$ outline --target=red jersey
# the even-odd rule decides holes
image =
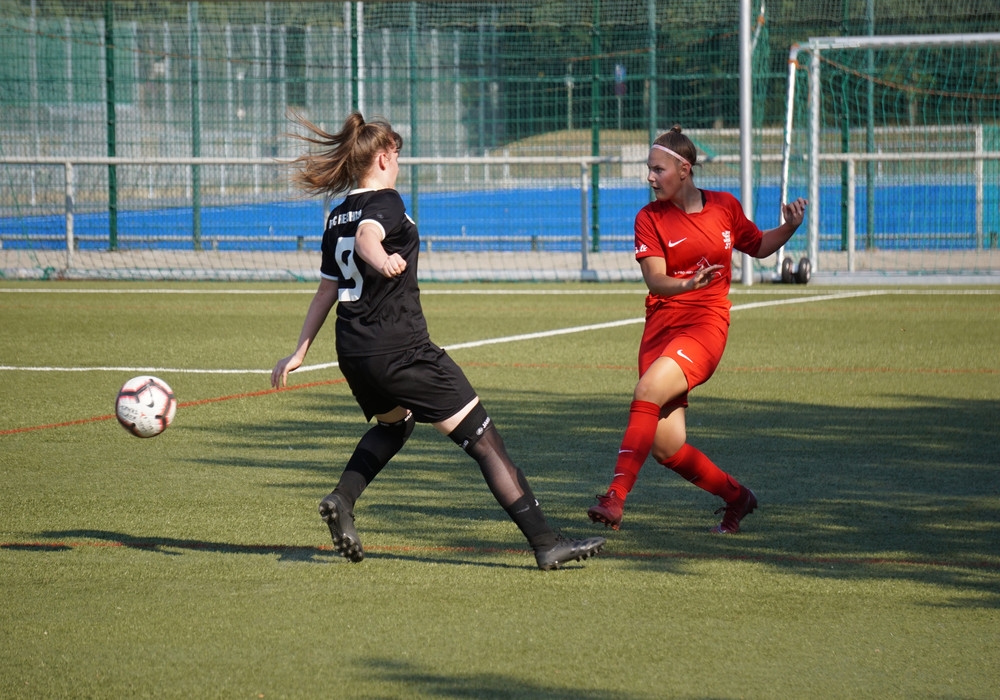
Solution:
[[[637,260],[647,257],[662,257],[666,262],[666,274],[679,279],[691,277],[697,270],[718,264],[723,266],[713,282],[700,289],[666,297],[650,294],[647,298],[647,314],[652,311],[664,311],[681,324],[703,320],[703,311],[714,311],[728,323],[730,304],[728,297],[732,274],[731,265],[733,249],[753,256],[759,251],[763,232],[746,217],[738,200],[727,192],[702,190],[704,205],[702,211],[689,215],[669,201],[654,201],[642,208],[635,218],[635,254]]]

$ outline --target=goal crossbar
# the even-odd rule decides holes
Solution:
[[[814,52],[830,49],[872,49],[891,48],[963,46],[989,45],[1000,43],[1000,32],[992,33],[969,33],[922,35],[851,36],[810,38],[805,44],[797,45],[797,49]]]

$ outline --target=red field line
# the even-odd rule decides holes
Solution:
[[[58,423],[35,426],[27,426],[19,428],[0,430],[0,436],[20,433],[24,433],[54,428],[65,427],[103,421],[115,418],[113,414],[97,416],[88,418]]]
[[[718,372],[750,373],[773,372],[800,373],[856,373],[952,375],[1000,375],[1000,369],[981,368],[977,369],[857,367],[788,367],[766,366],[742,367],[719,367]],[[307,383],[282,388],[243,393],[179,403],[178,407],[195,406],[231,400],[256,397],[277,393],[334,384],[343,383],[344,378]],[[64,422],[0,430],[0,436],[73,426],[115,419],[113,413]],[[472,362],[464,365],[468,367],[489,367],[512,366],[520,368],[548,369],[568,366],[563,364],[543,363],[516,363],[512,365],[501,363],[482,363]],[[632,371],[636,368],[616,365],[583,365],[571,367],[613,371],[624,370]]]
[[[893,374],[982,374],[991,375],[1000,374],[1000,369],[980,368],[973,369],[933,368],[901,368],[879,367],[786,367],[769,366],[765,367],[719,367],[719,372],[757,373],[762,372],[813,373],[846,373],[863,374],[870,373]]]
[[[249,398],[321,386],[346,383],[344,378],[319,381],[274,389],[270,389],[243,393],[179,403],[177,407],[195,406],[237,399]]]
[[[340,378],[289,386],[281,388],[242,393],[178,403],[179,408],[202,405],[224,401],[255,397],[284,392],[335,384],[343,383],[347,380]],[[56,423],[10,429],[0,430],[0,436],[39,431],[43,430],[73,426],[115,419],[114,413],[69,421]]]

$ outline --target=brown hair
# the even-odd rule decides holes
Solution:
[[[289,135],[318,146],[319,150],[310,150],[293,161],[292,182],[306,193],[334,196],[355,187],[371,166],[379,153],[388,150],[400,150],[403,144],[402,137],[394,131],[388,121],[378,117],[367,123],[359,112],[353,112],[348,116],[339,132],[335,134],[328,133],[298,114],[291,114],[291,119],[310,133]]]
[[[675,124],[670,130],[661,134],[655,139],[654,143],[665,147],[675,152],[684,158],[693,166],[697,164],[697,150],[694,144],[689,137],[681,133],[681,126]]]

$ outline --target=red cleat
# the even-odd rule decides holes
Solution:
[[[739,532],[741,520],[757,508],[757,499],[751,490],[741,485],[739,497],[734,501],[717,510],[716,514],[724,512],[721,523],[710,530],[713,534],[735,534]]]
[[[588,515],[591,521],[602,523],[615,530],[619,530],[623,517],[624,500],[618,497],[617,492],[611,492],[606,495],[597,495],[598,504],[591,507],[588,511]]]

